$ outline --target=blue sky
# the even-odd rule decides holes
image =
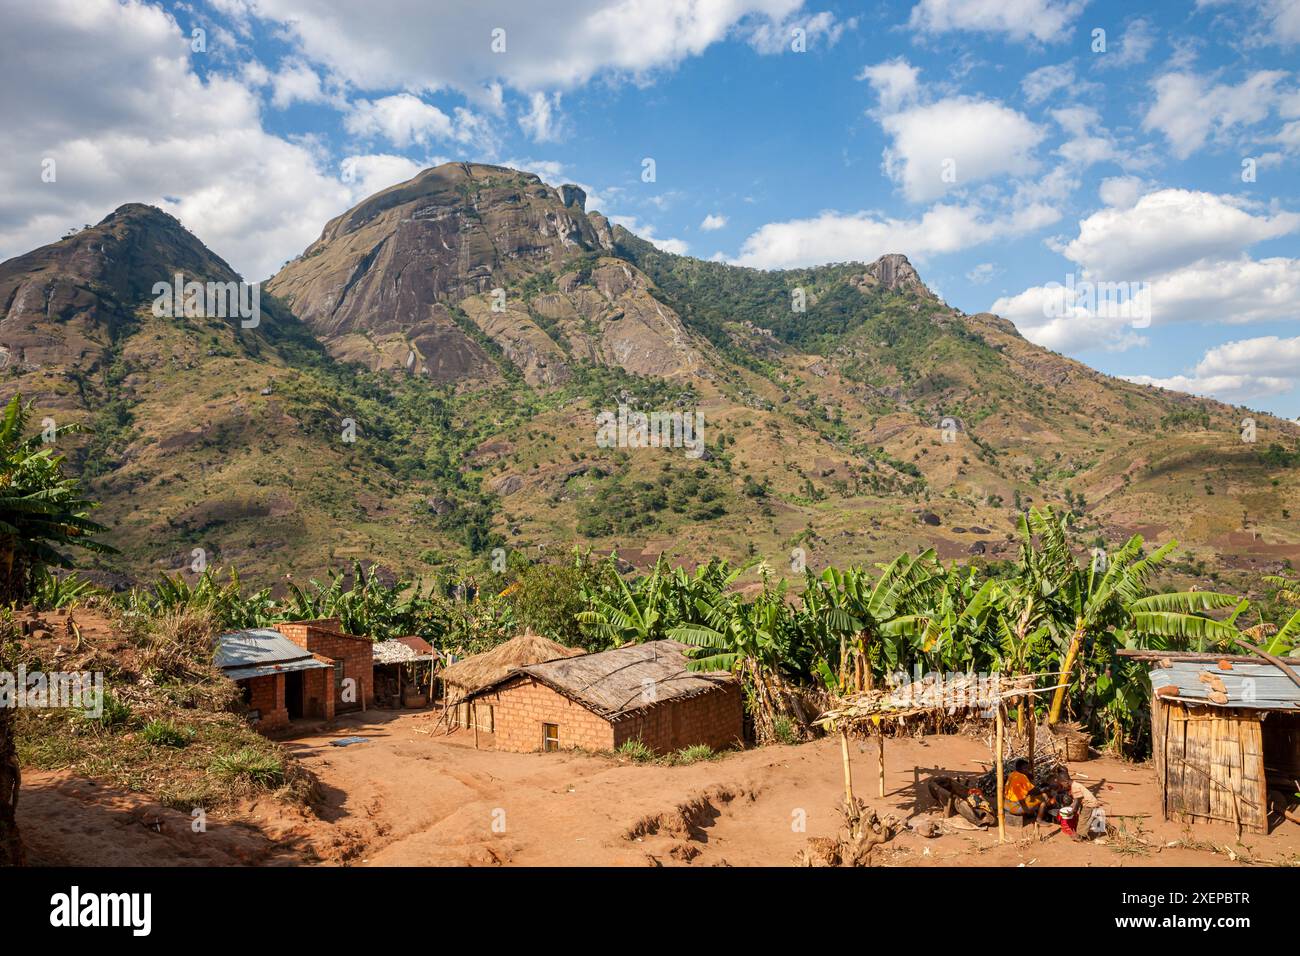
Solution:
[[[449,158],[530,168],[550,183],[578,182],[597,208],[667,249],[765,268],[908,254],[928,283],[959,309],[1006,314],[1028,338],[1110,372],[1300,417],[1300,0],[1191,0],[1143,5],[1079,0],[904,0],[861,4],[763,0],[565,0],[524,4],[502,0],[208,0],[158,4],[104,0],[0,1],[6,28],[0,40],[0,115],[8,132],[0,178],[0,258],[20,253],[132,200],[166,207],[250,279],[262,279],[315,238],[325,221],[366,195]],[[1117,283],[1116,308],[1062,297],[1065,283]],[[642,181],[644,159],[654,159],[655,181]],[[50,158],[58,165],[54,182],[39,175]]]

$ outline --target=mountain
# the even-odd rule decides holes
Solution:
[[[356,558],[414,574],[498,546],[519,550],[586,543],[644,565],[662,553],[687,563],[709,555],[763,556],[782,574],[799,547],[812,566],[884,558],[900,548],[936,547],[943,556],[1011,557],[1016,508],[1046,501],[1074,511],[1086,532],[1101,542],[1138,532],[1184,540],[1191,561],[1252,570],[1300,559],[1300,528],[1290,510],[1300,484],[1297,430],[1270,416],[1111,378],[1024,340],[1009,322],[989,314],[966,315],[938,299],[905,256],[784,271],[760,271],[668,254],[586,208],[582,190],[502,167],[449,162],[371,197],[327,223],[318,239],[261,287],[261,320],[156,314],[154,287],[175,277],[226,284],[239,278],[173,218],[151,207],[126,205],[95,226],[0,266],[0,381],[37,401],[37,413],[84,421],[90,430],[68,449],[98,496],[123,556],[114,567],[135,578],[188,565],[194,547],[262,582],[307,577]],[[702,425],[703,448],[608,447],[596,417],[625,421],[630,411],[671,413]],[[1242,442],[1242,418],[1254,418],[1257,441]]]

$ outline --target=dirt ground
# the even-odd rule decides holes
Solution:
[[[321,781],[318,815],[265,798],[221,819],[209,816],[201,833],[191,815],[63,773],[25,773],[18,819],[32,861],[39,865],[601,865],[789,865],[811,837],[832,837],[838,829],[843,785],[837,740],[754,749],[687,766],[635,765],[603,754],[515,754],[475,748],[472,734],[442,735],[431,712],[372,710],[283,741]],[[1072,765],[1075,777],[1097,791],[1119,833],[1092,843],[1072,842],[1053,827],[1009,831],[1006,845],[993,832],[956,830],[929,839],[907,829],[875,852],[874,863],[884,866],[1213,866],[1240,863],[1300,863],[1300,825],[1286,823],[1267,836],[1246,833],[1239,842],[1233,828],[1165,822],[1159,818],[1158,794],[1149,768],[1105,757]],[[989,765],[987,744],[964,736],[931,736],[887,741],[885,797],[877,797],[875,744],[854,744],[855,790],[875,809],[903,820],[937,819],[922,782],[932,773],[979,772]],[[340,748],[330,742],[361,735],[366,742]]]

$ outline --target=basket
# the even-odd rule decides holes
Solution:
[[[1049,728],[1052,738],[1066,761],[1071,762],[1081,762],[1089,760],[1091,755],[1089,737],[1077,723],[1065,723]]]

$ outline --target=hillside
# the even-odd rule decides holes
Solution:
[[[1258,413],[1256,444],[1240,441],[1241,409],[1116,380],[1025,341],[1004,319],[964,314],[936,299],[904,256],[772,273],[670,255],[586,209],[582,191],[505,168],[451,162],[375,195],[327,223],[319,239],[263,286],[257,327],[232,319],[154,315],[152,285],[174,276],[229,283],[239,278],[174,219],[148,206],[125,205],[96,226],[0,265],[0,382],[36,401],[36,416],[85,421],[90,430],[69,449],[124,554],[101,567],[118,582],[188,566],[194,547],[261,584],[307,577],[357,558],[414,574],[503,545],[518,550],[586,543],[644,565],[662,553],[689,564],[705,555],[763,556],[781,573],[799,546],[814,567],[887,556],[902,547],[936,546],[943,556],[1007,557],[1017,506],[1048,501],[1074,510],[1087,535],[1112,541],[1135,531],[1183,540],[1194,558],[1249,569],[1300,560],[1300,525],[1291,513],[1300,485],[1295,427]],[[623,404],[635,410],[703,413],[705,454],[694,458],[679,448],[600,447],[595,416]],[[355,442],[345,441],[345,418],[355,422]]]

